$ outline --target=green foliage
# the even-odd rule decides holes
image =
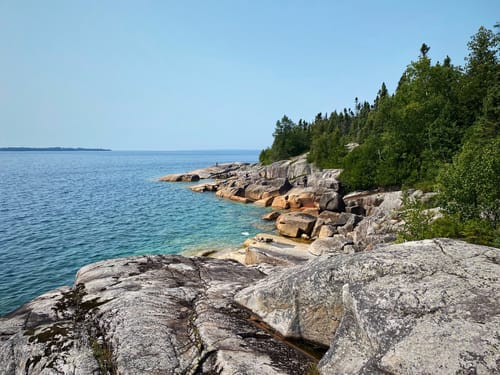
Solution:
[[[259,157],[259,161],[264,164],[269,164],[275,161],[280,160],[287,159],[291,157],[300,155],[309,151],[311,140],[309,124],[301,120],[296,124],[289,118],[285,115],[282,119],[277,121],[273,135],[274,139],[272,146],[262,151]]]
[[[433,63],[429,55],[430,47],[423,43],[416,61],[412,61],[405,69],[394,93],[390,94],[383,82],[373,103],[354,101],[354,108],[326,114],[318,114],[311,123],[300,120],[297,124],[286,116],[276,123],[273,145],[262,151],[258,160],[266,164],[308,152],[308,160],[323,168],[344,168],[340,178],[347,190],[367,189],[375,187],[415,187],[430,190],[436,187],[441,192],[439,205],[444,209],[445,217],[430,223],[415,202],[407,202],[408,207],[403,215],[407,215],[408,223],[400,239],[418,238],[436,235],[457,236],[481,243],[494,243],[498,241],[500,168],[499,146],[500,90],[500,35],[482,26],[468,43],[469,53],[464,67],[454,66],[448,55],[440,62]],[[345,146],[353,142],[361,144],[349,152]]]
[[[464,222],[460,230],[460,235],[464,237],[468,242],[485,245],[491,245],[499,247],[500,243],[500,235],[498,229],[496,230],[488,220],[476,219],[472,219]]]
[[[432,238],[431,231],[429,230],[431,222],[432,222],[433,214],[426,210],[425,205],[419,200],[405,192],[402,199],[403,205],[400,214],[404,223],[402,228],[398,233],[397,242],[420,240],[427,238]]]
[[[460,215],[463,220],[482,219],[489,221],[494,226],[499,225],[500,213],[500,142],[500,137],[496,137],[485,144],[467,143],[455,158],[452,164],[447,165],[439,175],[441,194],[441,205],[448,213]]]
[[[372,188],[376,186],[376,170],[377,160],[372,155],[377,155],[379,148],[379,141],[377,137],[372,137],[349,153],[344,160],[344,169],[340,176],[340,178],[349,190],[368,189]]]
[[[266,148],[261,151],[259,155],[259,162],[264,165],[267,165],[272,163],[272,152],[270,148]]]

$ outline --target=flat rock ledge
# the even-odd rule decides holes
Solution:
[[[246,267],[232,260],[175,256],[144,256],[109,260],[86,266],[79,271],[73,288],[60,288],[41,296],[0,320],[0,374],[323,374],[327,375],[500,374],[500,250],[449,239],[436,239],[379,247],[371,251],[351,252],[349,238],[336,237],[332,240],[325,239],[310,260],[304,259],[294,266],[272,268],[266,275],[255,266]],[[247,249],[256,260],[267,246],[279,246],[288,251],[286,242],[273,244],[275,238],[263,236],[249,242]],[[302,340],[328,349],[319,362],[290,342],[291,339]],[[296,249],[300,257],[309,251]],[[283,262],[277,254],[273,262]]]
[[[447,239],[436,239],[381,247],[375,250],[351,254],[331,250],[304,265],[277,271],[236,294],[236,300],[253,311],[272,327],[285,336],[305,339],[331,347],[319,363],[319,373],[331,375],[356,374],[500,374],[500,250]]]
[[[84,267],[79,271],[73,288],[62,288],[42,295],[6,317],[0,318],[0,374],[195,374],[306,374],[313,361],[310,357],[286,344],[252,322],[251,312],[235,303],[233,297],[236,292],[264,276],[258,270],[245,267],[235,262],[205,258],[186,258],[179,256],[162,256],[158,255],[126,258],[104,261]]]

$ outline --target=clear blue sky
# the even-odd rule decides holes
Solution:
[[[271,144],[275,122],[285,114],[294,119],[313,119],[315,114],[353,106],[355,97],[372,102],[383,80],[392,93],[406,65],[418,57],[420,45],[424,42],[431,46],[429,57],[441,61],[448,53],[454,64],[462,65],[467,54],[466,44],[481,25],[491,28],[500,20],[500,0],[328,1],[207,0],[193,1],[86,1],[48,0],[44,1],[0,0],[0,146],[31,146],[106,147],[118,150],[241,149],[261,149]]]

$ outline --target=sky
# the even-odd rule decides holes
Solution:
[[[496,0],[417,0],[342,1],[224,0],[177,1],[79,0],[0,0],[0,147],[18,146],[37,147],[101,147],[116,150],[169,150],[260,149],[270,146],[276,121],[286,114],[294,120],[313,120],[316,114],[353,107],[355,98],[372,102],[383,81],[392,93],[406,66],[418,58],[420,46],[424,42],[431,47],[429,57],[435,62],[450,56],[454,65],[464,65],[468,42],[481,25],[491,29],[500,19],[500,1]]]

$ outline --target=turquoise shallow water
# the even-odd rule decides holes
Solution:
[[[260,220],[260,216],[268,210],[251,205],[246,205],[219,199],[213,193],[192,193],[186,183],[158,183],[155,179],[166,174],[186,171],[222,162],[237,161],[256,162],[258,151],[199,151],[195,152],[0,152],[0,315],[5,314],[42,293],[62,285],[72,285],[77,270],[83,265],[100,260],[131,255],[177,253],[183,250],[233,248],[240,246],[246,237],[264,231],[272,231],[272,226]]]

